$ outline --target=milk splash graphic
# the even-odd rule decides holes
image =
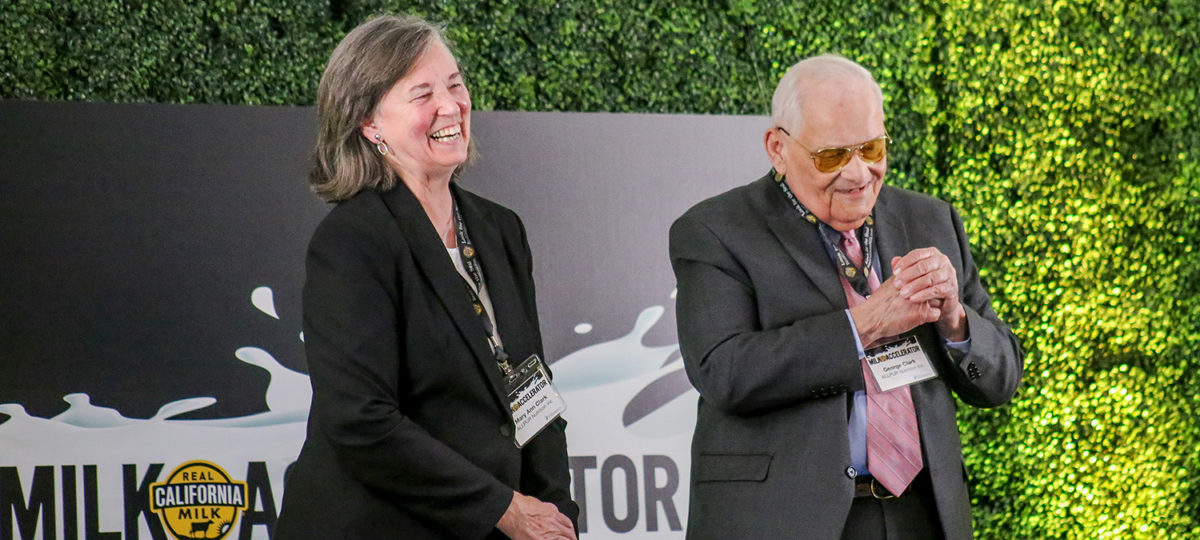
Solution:
[[[666,308],[655,304],[640,311],[630,332],[616,339],[591,345],[564,356],[552,365],[556,384],[567,400],[567,433],[575,499],[584,509],[580,526],[587,529],[580,537],[649,539],[682,538],[687,512],[691,437],[696,418],[697,395],[685,377],[677,344],[654,347],[643,345],[644,336],[659,322]],[[589,322],[575,326],[576,333],[587,334],[594,329]]]
[[[129,489],[129,468],[135,471],[137,484],[160,481],[173,466],[198,458],[223,465],[235,478],[245,479],[255,464],[269,477],[250,501],[249,512],[260,512],[260,521],[240,536],[236,531],[227,538],[269,539],[262,515],[275,515],[282,500],[284,471],[296,458],[304,439],[311,393],[308,376],[284,367],[269,352],[256,347],[242,347],[233,352],[236,359],[264,370],[271,376],[266,392],[267,411],[240,417],[194,420],[176,418],[216,403],[213,397],[193,397],[165,403],[150,419],[127,418],[117,410],[91,404],[91,396],[77,392],[63,396],[69,409],[49,419],[30,415],[20,403],[0,404],[0,412],[11,417],[0,424],[0,467],[16,467],[25,501],[16,502],[23,510],[30,499],[35,467],[53,466],[55,487],[71,486],[81,514],[90,489],[94,489],[95,532],[110,532],[109,537],[153,537],[144,520],[158,520],[148,512],[136,520],[137,532],[126,530],[124,491]],[[608,508],[601,508],[602,501],[616,508],[615,515],[640,523],[619,538],[683,538],[677,522],[686,522],[688,451],[695,418],[696,391],[684,386],[677,345],[646,347],[641,340],[661,317],[665,308],[655,305],[642,310],[629,333],[614,340],[590,345],[567,355],[551,366],[567,404],[569,453],[583,458],[583,466],[573,471],[576,496],[590,516],[587,538],[618,538],[607,521]],[[674,471],[661,468],[649,470],[645,490],[640,484],[642,475],[618,467],[604,480],[599,469],[586,463],[633,455],[672,458]],[[671,508],[660,502],[664,517],[652,516],[648,508],[639,518],[640,501],[654,489],[661,495],[664,484],[677,484]],[[279,320],[270,287],[257,287],[250,295],[252,304],[265,315]],[[93,467],[93,486],[64,477],[86,466]],[[600,486],[623,482],[626,488],[601,497]],[[7,520],[14,538],[30,537],[14,520]],[[56,538],[64,538],[63,510],[57,511]],[[78,516],[74,529],[82,538],[85,516]],[[592,326],[584,322],[575,328],[578,333],[590,333]],[[38,538],[47,538],[38,515]],[[150,474],[154,464],[166,465],[157,475]],[[52,499],[66,500],[66,493]]]

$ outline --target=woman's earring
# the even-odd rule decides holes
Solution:
[[[386,157],[389,154],[390,150],[386,144],[381,139],[381,134],[377,133],[373,137],[375,141],[377,141],[375,146],[379,154]]]

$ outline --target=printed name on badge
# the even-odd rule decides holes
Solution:
[[[537,355],[532,355],[517,367],[511,375],[506,378],[506,388],[515,429],[514,439],[517,446],[522,447],[566,410],[566,405],[553,383]]]
[[[887,391],[926,380],[938,376],[927,354],[925,353],[915,335],[908,335],[900,339],[866,351],[866,361],[881,391]]]

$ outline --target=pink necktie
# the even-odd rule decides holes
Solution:
[[[873,476],[893,494],[902,494],[923,466],[917,421],[909,387],[903,386],[887,392],[881,391],[864,357],[860,362],[867,389],[867,464]],[[854,231],[842,232],[842,247],[847,256],[859,267],[863,267],[861,247]],[[854,290],[843,275],[840,280],[850,308],[866,300]],[[870,272],[868,282],[870,291],[875,291],[880,284],[877,272]]]

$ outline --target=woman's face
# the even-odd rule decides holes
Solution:
[[[401,79],[386,93],[369,120],[362,125],[362,133],[372,143],[385,142],[390,150],[386,158],[389,163],[403,178],[415,180],[432,177],[447,177],[468,158],[471,101],[455,59],[441,42],[435,40],[406,76]]]

